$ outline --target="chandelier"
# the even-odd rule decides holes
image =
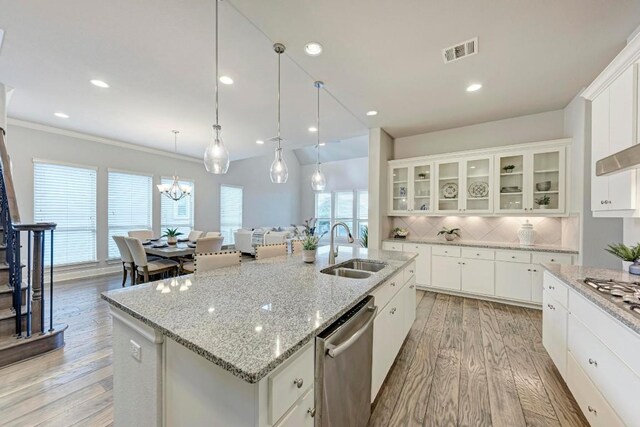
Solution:
[[[185,185],[180,185],[179,178],[176,173],[173,177],[173,182],[170,184],[162,184],[156,185],[161,194],[163,194],[172,200],[178,201],[190,195],[192,190],[191,186]],[[179,132],[178,130],[171,130],[174,134],[174,149],[177,155],[177,136]]]

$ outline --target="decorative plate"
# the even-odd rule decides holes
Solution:
[[[448,199],[453,199],[457,198],[458,194],[458,186],[456,183],[450,182],[452,183],[446,183],[442,186],[441,190],[442,192],[443,198]]]
[[[489,185],[487,182],[479,181],[477,182],[472,182],[468,189],[468,193],[471,198],[483,198],[489,196]]]

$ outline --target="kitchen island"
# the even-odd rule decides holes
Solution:
[[[328,248],[320,248],[316,264],[304,264],[299,256],[285,256],[250,262],[197,275],[190,275],[107,292],[101,296],[111,305],[114,325],[114,392],[116,425],[249,425],[253,426],[288,425],[281,422],[290,411],[296,413],[296,405],[307,405],[303,409],[313,415],[313,370],[313,343],[316,336],[368,295],[374,294],[392,279],[395,288],[398,275],[404,278],[405,269],[412,265],[415,254],[341,247],[336,263],[354,259],[368,259],[385,263],[384,268],[367,278],[354,279],[323,274],[321,270],[327,266]],[[281,385],[282,373],[288,370],[294,376]]]

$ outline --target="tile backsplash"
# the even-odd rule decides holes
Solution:
[[[579,244],[579,218],[575,216],[566,218],[544,217],[433,217],[414,216],[416,217],[393,217],[392,222],[392,228],[400,227],[409,229],[409,237],[420,238],[435,237],[438,231],[444,227],[461,229],[461,235],[463,240],[514,243],[519,243],[517,233],[522,223],[529,219],[537,233],[535,243],[545,245],[555,245],[577,249]]]

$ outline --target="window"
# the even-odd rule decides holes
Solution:
[[[358,231],[357,236],[354,236],[355,238],[362,239],[364,228],[368,226],[368,191],[364,190],[365,191],[357,191],[357,209]]]
[[[331,226],[332,212],[332,193],[315,193],[315,207],[316,229],[316,235],[318,236],[329,232]]]
[[[221,185],[220,208],[221,235],[224,237],[224,244],[235,244],[234,233],[235,231],[242,228],[243,208],[243,188],[233,186]]]
[[[161,195],[161,228],[163,232],[168,228],[176,228],[181,232],[186,235],[194,228],[194,208],[195,186],[193,181],[183,180],[179,180],[179,185],[186,185],[192,187],[191,194],[178,201],[175,201],[164,195]],[[162,178],[160,183],[171,185],[173,182],[173,178]]]
[[[344,222],[350,229],[354,238],[357,239],[361,238],[364,227],[368,225],[368,191],[362,190],[360,191],[342,191],[331,193],[316,193],[315,198],[316,233],[320,235],[325,232],[329,233],[331,225],[337,222]],[[343,227],[337,228],[337,237],[344,241],[346,240],[347,234]]]
[[[96,186],[97,174],[94,168],[79,167],[36,161],[34,165],[34,222],[53,222],[58,225],[54,233],[54,265],[62,265],[96,261]],[[46,241],[45,248],[45,264],[50,265],[50,244]]]
[[[118,258],[120,254],[112,236],[126,236],[128,230],[152,229],[152,176],[112,171],[108,171],[108,259]]]

